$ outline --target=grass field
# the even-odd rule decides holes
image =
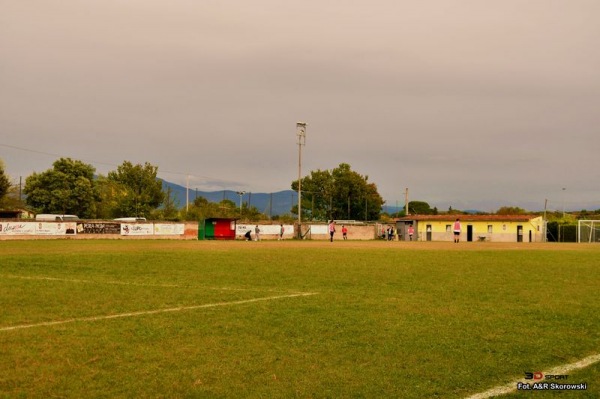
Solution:
[[[525,372],[543,371],[600,353],[600,245],[538,244],[349,242],[225,242],[44,240],[40,241],[0,241],[0,398],[413,398],[465,398],[523,378]],[[588,383],[585,392],[514,392],[505,398],[600,398],[600,362],[568,373],[568,383]]]

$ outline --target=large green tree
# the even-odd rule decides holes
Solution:
[[[10,181],[8,177],[5,173],[5,169],[2,160],[0,160],[0,201],[4,198],[9,191],[9,190],[11,186]]]
[[[109,182],[116,183],[117,190],[114,193],[114,205],[113,216],[120,217],[143,216],[150,216],[152,212],[162,204],[165,198],[165,194],[162,189],[162,182],[157,179],[158,167],[152,165],[147,162],[143,165],[139,164],[135,165],[128,161],[124,161],[122,165],[118,166],[117,170],[109,172],[107,177]]]
[[[311,171],[310,175],[302,178],[302,208],[303,218],[309,218],[315,220],[339,219],[360,220],[378,220],[384,201],[378,192],[376,184],[368,182],[368,177],[351,170],[350,164],[342,163],[332,170],[321,170]],[[291,184],[292,190],[298,190],[298,179]],[[297,214],[297,206],[292,210]]]
[[[41,173],[34,173],[27,178],[24,189],[27,204],[40,212],[46,213],[75,214],[82,218],[96,218],[96,195],[94,177],[95,167],[70,158],[61,158],[53,163],[53,168]]]
[[[430,204],[424,201],[409,201],[408,206],[409,214],[414,215],[430,215],[437,214],[437,209],[431,209]],[[405,210],[404,209],[406,215],[406,208]]]
[[[166,191],[164,191],[165,195],[162,206],[158,209],[156,209],[149,214],[149,218],[156,220],[162,220],[177,221],[181,220],[182,216],[185,217],[185,211],[186,207],[184,207],[180,210],[178,207],[179,203],[173,195],[171,187],[166,186]]]
[[[233,201],[225,199],[218,203],[210,202],[205,198],[200,196],[194,200],[185,216],[186,220],[202,220],[208,218],[215,218],[219,217],[226,218],[236,218],[242,221],[255,221],[268,219],[268,217],[260,212],[255,206],[250,206],[246,203],[242,203],[242,209],[236,204]]]
[[[499,208],[496,212],[497,215],[516,215],[525,214],[528,212],[527,211],[519,207],[509,206],[504,206]]]
[[[109,219],[121,216],[118,210],[119,201],[118,200],[122,192],[126,191],[119,183],[110,180],[105,176],[101,175],[96,178],[96,188],[98,193],[97,214],[97,218],[102,219]]]

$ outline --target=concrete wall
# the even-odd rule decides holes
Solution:
[[[43,222],[29,221],[10,219],[12,220],[0,220],[0,240],[35,239],[116,239],[159,239],[196,240],[198,236],[198,222],[123,222],[107,220],[83,220],[75,222]],[[375,238],[375,225],[347,224],[349,240],[371,240]],[[328,224],[302,224],[302,234],[304,239],[319,240],[329,240]],[[261,240],[278,240],[280,224],[258,223]],[[250,229],[254,240],[254,229],[257,223],[236,225],[236,239],[244,239],[243,234]],[[297,238],[297,225],[285,224],[284,239],[292,239]],[[337,224],[334,239],[342,239],[342,224]]]
[[[96,220],[85,220],[74,222],[45,222],[11,219],[13,220],[0,220],[0,240],[40,239],[161,239],[194,240],[198,237],[198,222],[157,222],[127,223],[114,221]]]
[[[125,223],[113,221],[91,220],[72,222],[40,222],[12,219],[10,220],[0,220],[0,240],[33,239],[159,239],[196,240],[198,236],[198,222],[159,222]],[[543,222],[541,217],[525,221],[462,221],[461,241],[467,241],[468,226],[472,226],[472,241],[478,241],[482,237],[485,241],[502,242],[519,242],[518,226],[522,226],[522,242],[543,242]],[[415,232],[414,241],[453,241],[453,234],[451,230],[453,220],[422,220],[414,222]],[[385,225],[348,224],[348,240],[372,240],[377,238],[377,234]],[[317,240],[329,240],[328,224],[302,224],[302,235],[304,239]],[[259,224],[262,240],[278,240],[279,225],[267,224]],[[297,238],[297,225],[285,225],[284,240]],[[342,240],[342,222],[336,225],[334,240]],[[236,239],[243,239],[244,228],[240,228]],[[248,224],[247,228],[253,227],[257,224]],[[428,225],[431,230],[428,238]],[[401,227],[397,232],[402,233]],[[407,237],[399,236],[402,240]]]
[[[348,224],[336,223],[336,232],[334,235],[334,240],[339,240],[343,239],[342,234],[342,225],[344,225],[348,228],[347,239],[350,240],[372,240],[376,238],[375,236],[376,226],[374,225],[352,224]],[[318,240],[329,240],[330,238],[328,230],[328,224],[302,224],[302,234],[305,239]]]

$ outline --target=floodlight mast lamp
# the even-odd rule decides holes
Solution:
[[[305,144],[306,136],[306,128],[307,124],[303,122],[297,122],[296,125],[297,142],[299,151],[298,172],[298,230],[299,238],[302,238],[301,229],[301,177],[302,155],[302,148]]]

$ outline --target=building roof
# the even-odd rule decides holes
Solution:
[[[0,218],[5,219],[18,218],[32,214],[29,211],[21,209],[0,209]]]
[[[483,215],[461,214],[449,214],[445,215],[410,215],[400,218],[393,219],[398,222],[407,221],[455,221],[457,218],[464,222],[488,221],[503,222],[526,222],[542,216],[532,215]]]

